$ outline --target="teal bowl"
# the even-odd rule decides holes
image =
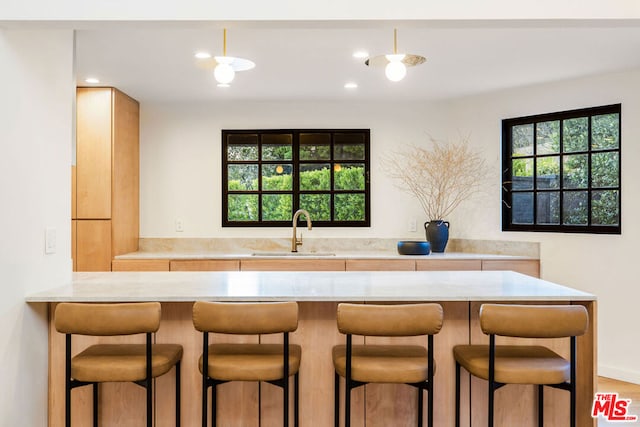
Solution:
[[[397,244],[397,250],[400,255],[429,255],[431,250],[429,242],[425,241],[399,241]]]

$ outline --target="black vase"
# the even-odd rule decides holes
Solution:
[[[430,221],[426,221],[424,225],[426,233],[426,240],[430,243],[432,252],[444,252],[448,242],[449,234],[449,222],[441,220],[434,220]]]

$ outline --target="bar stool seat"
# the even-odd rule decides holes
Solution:
[[[588,326],[588,314],[584,306],[578,305],[529,305],[507,304],[482,304],[479,314],[481,331],[489,336],[489,345],[458,345],[453,348],[453,353],[456,364],[456,412],[455,427],[460,426],[460,398],[461,368],[465,368],[471,375],[487,381],[488,410],[487,426],[494,426],[494,413],[495,391],[508,384],[531,384],[538,388],[538,427],[544,426],[544,386],[570,391],[570,427],[576,427],[577,337],[585,333]],[[506,345],[496,345],[496,336],[530,339],[569,338],[569,361],[547,347],[525,343]]]
[[[273,381],[281,379],[283,374],[283,357],[282,344],[210,344],[209,348],[208,373],[210,377],[223,381]],[[289,345],[289,372],[293,374],[299,371],[301,356],[301,346],[294,344]],[[199,369],[202,374],[202,355],[199,360]]]
[[[570,362],[548,348],[541,346],[507,346],[497,345],[495,360],[495,381],[500,383],[519,384],[559,384],[570,380]],[[489,347],[484,345],[472,345],[454,348],[454,356],[457,362],[463,366],[473,375],[485,380],[489,380]]]
[[[390,346],[386,345],[369,345],[365,346],[353,346],[351,369],[351,378],[356,381],[374,383],[416,383],[428,380],[428,368],[427,349],[421,346],[401,345]],[[338,345],[333,348],[333,362],[337,373],[342,377],[346,377],[347,349],[346,345]]]
[[[355,388],[371,383],[407,384],[417,388],[417,425],[421,427],[423,423],[423,393],[427,392],[428,407],[427,420],[428,426],[433,426],[433,406],[434,349],[433,336],[441,331],[443,320],[443,311],[441,305],[432,303],[424,304],[395,304],[389,305],[340,303],[337,310],[337,322],[338,330],[345,335],[346,344],[334,346],[332,352],[334,368],[334,426],[339,427],[340,376],[345,379],[345,402],[344,427],[350,427],[351,405],[351,391]],[[411,345],[392,343],[383,345],[366,343],[368,337],[414,337],[426,336],[426,348],[422,345]],[[353,335],[364,336],[365,344],[353,344]],[[380,420],[387,425],[392,425],[392,420]]]
[[[153,398],[154,378],[165,374],[175,367],[175,426],[180,427],[180,365],[183,354],[183,347],[178,344],[152,344],[152,334],[159,330],[161,318],[161,304],[157,302],[145,302],[141,303],[114,303],[102,304],[80,303],[59,303],[55,311],[55,327],[57,331],[65,334],[65,427],[71,427],[71,389],[88,385],[92,385],[93,426],[97,427],[99,420],[99,384],[107,382],[131,382],[146,388],[146,426],[153,426]],[[91,345],[76,355],[72,355],[72,335],[79,335],[101,337],[111,337],[143,334],[145,344],[102,343]]]
[[[302,351],[299,345],[289,343],[289,334],[298,328],[298,306],[296,302],[274,302],[240,303],[198,301],[194,304],[192,318],[195,329],[202,332],[202,345],[203,351],[198,363],[202,379],[202,412],[201,421],[203,427],[207,427],[208,409],[207,410],[208,391],[211,387],[211,426],[217,426],[217,389],[221,384],[232,381],[252,381],[265,382],[282,388],[283,392],[282,422],[284,427],[289,427],[289,401],[290,377],[294,379],[294,425],[299,426],[299,372]],[[249,335],[258,336],[258,342],[262,340],[262,335],[281,334],[283,342],[278,344],[260,343],[219,343],[209,344],[209,333],[224,335]],[[274,422],[270,420],[269,425],[273,426]],[[223,425],[229,425],[227,420]],[[216,339],[225,339],[220,336]]]
[[[71,367],[71,375],[75,380],[88,382],[132,382],[144,380],[146,376],[146,346],[142,344],[97,344],[88,348],[72,358]],[[183,350],[181,345],[173,344],[154,344],[152,352],[152,377],[158,377],[170,371],[181,359]]]

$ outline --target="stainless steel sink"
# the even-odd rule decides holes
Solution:
[[[330,256],[335,256],[335,253],[319,252],[289,252],[281,251],[279,252],[255,252],[250,255],[255,256],[280,257],[298,257],[303,256],[301,257],[307,256],[311,257]]]

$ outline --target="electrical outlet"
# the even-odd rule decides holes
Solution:
[[[184,230],[184,224],[182,219],[176,219],[175,222],[175,231],[178,232],[183,232]]]
[[[416,232],[417,230],[417,222],[415,218],[413,218],[409,220],[408,225],[408,231],[411,232]]]

